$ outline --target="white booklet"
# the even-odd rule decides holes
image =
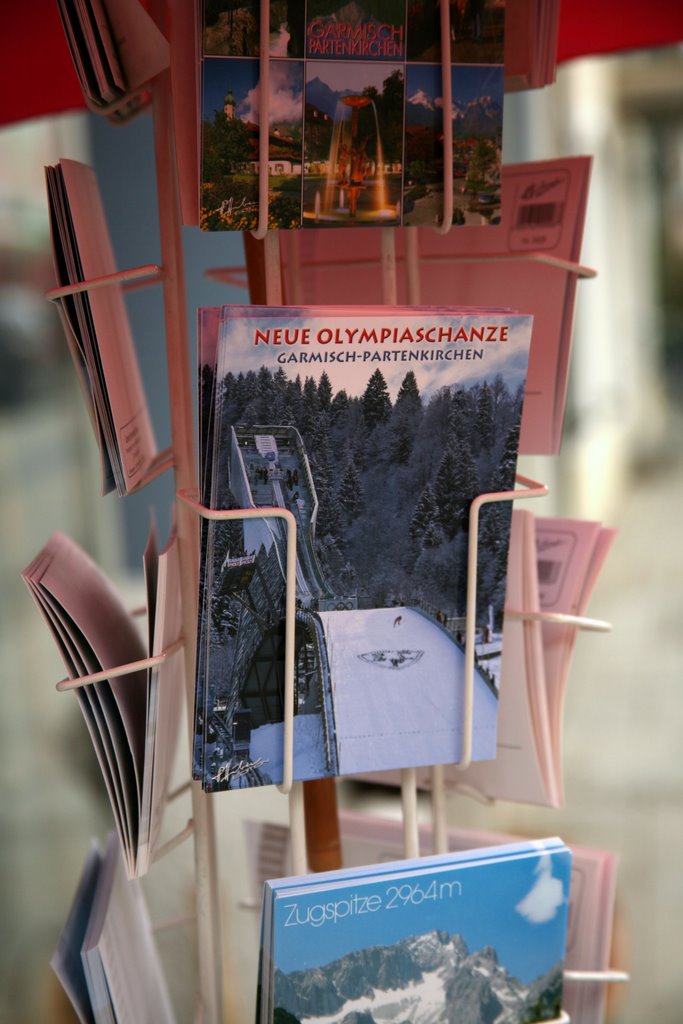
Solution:
[[[560,1],[556,0],[507,0],[506,10],[505,61],[505,82],[507,92],[542,87],[554,82],[556,74]]]
[[[95,749],[109,797],[129,877],[144,875],[158,842],[183,703],[183,659],[177,655],[168,657],[158,666],[80,686],[74,690]],[[67,536],[56,532],[22,575],[56,642],[70,678],[102,672],[160,653],[179,638],[181,616],[179,596],[177,539],[174,534],[158,559],[156,585],[150,585],[148,612],[151,633],[148,648],[116,590],[87,554]],[[153,539],[148,546],[147,564],[157,564]]]
[[[565,966],[566,970],[605,971],[611,967],[610,957],[618,859],[613,852],[569,844],[572,856],[566,955]],[[339,821],[343,863],[347,870],[370,864],[383,865],[402,855],[403,832],[400,821],[358,812],[341,811]],[[245,837],[252,872],[249,891],[254,909],[261,907],[261,896],[266,880],[275,877],[285,877],[291,873],[289,830],[286,826],[246,820]],[[603,1024],[605,1009],[606,985],[565,979],[562,1006],[573,1020],[585,1024]],[[495,833],[451,828],[448,832],[448,849],[454,852],[511,843],[520,837]],[[428,825],[420,825],[420,854],[430,854],[433,849],[431,830]]]
[[[468,226],[454,227],[446,236],[426,228],[396,230],[398,303],[411,302],[408,284],[412,273],[407,251],[411,240],[417,247],[419,302],[428,305],[459,305],[507,307],[532,314],[534,319],[519,445],[520,454],[556,454],[560,449],[567,385],[577,274],[539,260],[560,259],[577,263],[580,258],[591,162],[588,156],[503,166],[502,178],[502,210],[498,223],[484,229]],[[286,301],[298,304],[330,303],[346,305],[383,303],[381,236],[379,229],[345,229],[330,231],[281,232],[280,241],[283,259]]]
[[[537,518],[527,509],[513,510],[500,676],[500,704],[495,760],[474,762],[464,771],[449,766],[446,770],[446,784],[455,789],[473,790],[487,798],[557,807],[564,803],[563,781],[562,726],[565,694],[579,626],[545,622],[530,617],[522,620],[516,613],[558,612],[571,615],[584,615],[591,594],[617,532],[596,522],[555,518]],[[398,774],[387,772],[364,776],[372,781],[398,783]],[[431,771],[418,769],[418,785],[423,788],[431,787]]]
[[[143,482],[157,454],[153,431],[122,292],[118,282],[61,297],[59,310],[72,356],[101,451],[104,493],[116,489],[121,496],[129,493]],[[58,165],[46,168],[47,188],[55,272],[58,286],[67,286],[116,273],[115,261],[96,178],[92,169],[76,161],[62,160]]]
[[[107,106],[139,88],[149,81],[169,64],[170,56],[168,43],[152,18],[138,0],[58,0],[58,6],[69,47],[84,95],[95,108]],[[123,109],[129,114],[140,105],[131,99],[131,106]]]
[[[172,1024],[175,1019],[142,891],[136,880],[126,880],[117,835],[111,832],[103,854],[94,842],[88,854],[80,882],[51,964],[66,992],[82,1024]]]
[[[565,613],[572,615],[585,615],[589,600],[610,549],[616,538],[616,531],[591,521],[550,518],[536,518],[536,539],[539,588],[539,604],[542,611]],[[561,770],[562,726],[566,685],[578,632],[577,626],[547,622],[543,622],[542,631],[551,739],[557,758],[557,769]]]

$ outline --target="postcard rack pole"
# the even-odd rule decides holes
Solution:
[[[303,788],[305,829],[309,869],[314,872],[332,870],[342,867],[340,833],[339,829],[337,805],[337,794],[335,781],[332,777],[308,781]]]
[[[433,853],[443,853],[448,851],[448,843],[446,819],[445,778],[444,765],[436,765],[431,767],[431,809],[433,844]]]
[[[442,111],[443,151],[444,155],[443,168],[443,208],[442,219],[436,229],[439,234],[446,234],[451,230],[453,215],[453,126],[451,114],[452,108],[451,43],[450,4],[440,3],[441,63]]]
[[[341,867],[341,844],[338,818],[335,779],[320,779],[303,782],[301,805],[296,794],[294,807],[290,807],[290,815],[294,821],[302,814],[305,821],[305,840],[309,867],[314,871],[330,870]],[[243,235],[245,257],[248,273],[250,301],[254,304],[278,305],[282,303],[282,286],[279,232],[268,231],[262,240],[247,231]],[[303,854],[298,851],[298,843],[302,840],[297,829],[292,829],[292,859],[303,860]]]
[[[405,231],[407,296],[409,305],[420,305],[420,274],[418,228],[409,226]]]
[[[170,414],[176,490],[193,486],[195,482],[194,436],[182,241],[171,94],[170,71],[166,68],[155,81],[153,91],[153,121],[162,262],[164,271],[163,286]],[[203,1024],[218,1024],[222,1019],[222,950],[219,894],[213,809],[209,798],[195,782],[191,788],[195,866],[198,960],[198,1004]],[[191,683],[195,673],[195,619],[198,579],[197,522],[189,508],[178,503],[177,510],[182,610],[187,691],[188,721],[192,722],[193,696]],[[153,0],[150,6],[152,15],[162,32],[168,32],[165,4],[160,0]]]
[[[416,768],[401,768],[401,795],[404,855],[405,858],[419,858],[419,835],[417,805],[417,785]]]
[[[382,278],[382,289],[383,303],[388,306],[396,306],[398,301],[395,234],[393,228],[381,228],[381,256]]]

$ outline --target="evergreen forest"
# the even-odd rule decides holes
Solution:
[[[228,439],[230,425],[294,425],[300,432],[308,454],[319,505],[315,546],[324,574],[334,594],[355,596],[359,607],[418,605],[435,615],[460,616],[465,612],[468,513],[471,500],[480,493],[514,488],[523,389],[510,390],[500,374],[472,385],[444,387],[424,399],[413,371],[406,373],[393,403],[382,371],[374,370],[361,396],[351,397],[343,390],[334,391],[328,373],[290,379],[282,368],[263,368],[243,374],[228,373],[217,386],[215,438]],[[485,506],[480,517],[479,538],[477,622],[481,626],[489,621],[489,606],[493,609],[494,628],[501,629],[511,508],[509,501]],[[204,365],[200,378],[201,408],[208,418],[214,386],[214,369]],[[228,451],[219,454],[216,463],[221,481],[228,484]],[[236,504],[228,489],[219,487],[218,504],[224,508]],[[205,421],[202,434],[211,444],[212,431]]]

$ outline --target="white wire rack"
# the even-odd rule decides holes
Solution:
[[[212,520],[276,516],[285,520],[287,529],[286,647],[285,659],[285,769],[281,792],[288,798],[294,872],[306,871],[303,786],[292,778],[296,527],[292,514],[281,508],[221,511],[206,508],[197,501],[190,360],[170,76],[165,69],[146,88],[96,111],[116,122],[151,96],[154,130],[162,264],[135,268],[52,291],[47,296],[61,307],[61,299],[68,294],[117,284],[128,288],[159,281],[163,287],[172,445],[158,457],[143,484],[165,470],[173,468],[178,505],[177,525],[181,565],[182,637],[159,656],[103,672],[57,683],[59,691],[160,664],[165,658],[183,654],[187,680],[194,680],[198,570],[197,515]],[[198,965],[195,1022],[218,1024],[223,1021],[221,982],[222,950],[213,802],[195,782],[187,784],[192,796],[192,816],[184,829],[157,852],[160,857],[190,835],[194,836]],[[278,232],[268,231],[268,200],[269,2],[261,0],[259,179],[259,220],[253,237],[264,240],[264,299],[269,306],[283,303]],[[470,611],[476,603],[477,526],[480,508],[486,503],[540,497],[548,491],[544,485],[518,476],[515,491],[481,495],[473,502],[470,514],[467,607]],[[465,693],[461,766],[466,767],[471,757],[474,659],[474,616],[468,613],[465,642]],[[415,770],[403,769],[402,794],[405,856],[419,855]],[[393,229],[381,231],[382,298],[387,305],[397,303],[397,261]],[[442,765],[433,769],[432,801],[435,849],[446,850],[446,820]],[[419,304],[419,258],[416,231],[408,230],[405,260],[410,304]],[[444,159],[444,208],[438,232],[449,231],[453,213],[452,162]],[[580,276],[593,276],[594,271],[580,265],[557,260],[542,253],[525,253],[522,258],[552,263]],[[572,980],[601,983],[627,980],[623,972],[570,972]],[[442,46],[442,79],[445,110],[451,106],[450,46]],[[160,0],[150,0],[148,7],[160,29],[168,35],[165,4]],[[213,274],[233,283],[244,284],[244,267],[227,267]],[[450,5],[443,3],[439,5],[442,38],[450,39]],[[562,616],[561,621],[604,631],[609,625],[598,621]],[[451,119],[444,116],[444,147],[447,152],[453,146]],[[187,687],[188,720],[192,723],[193,685]],[[566,1024],[571,1019],[564,1011],[551,1024]],[[512,614],[523,617],[537,617],[521,609]]]

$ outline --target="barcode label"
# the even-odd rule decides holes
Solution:
[[[550,226],[561,223],[564,211],[564,202],[549,202],[536,204],[530,203],[522,205],[518,208],[516,227],[535,226]]]
[[[558,580],[563,562],[554,560],[539,560],[537,564],[538,576],[539,584],[546,585],[554,584]]]

